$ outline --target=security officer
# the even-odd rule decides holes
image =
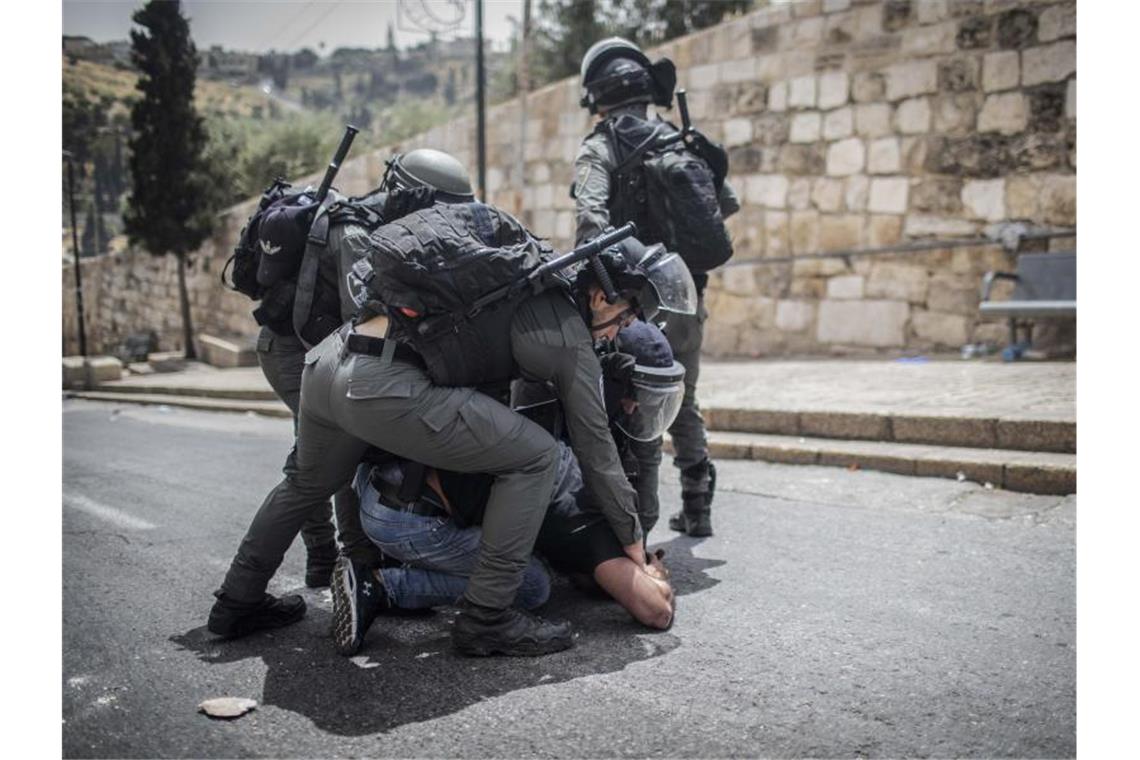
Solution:
[[[325,497],[348,482],[369,445],[436,468],[462,472],[487,472],[496,476],[484,518],[481,549],[452,632],[456,649],[467,654],[538,655],[572,646],[570,624],[548,622],[510,606],[530,555],[556,471],[557,447],[552,437],[532,422],[474,388],[435,385],[407,336],[388,331],[385,305],[370,300],[354,323],[338,329],[305,357],[296,469],[267,496],[234,560],[219,594],[224,598],[274,609],[260,620],[262,627],[289,624],[304,614],[300,597],[275,600],[264,591],[289,542],[257,540],[263,522],[299,527]],[[599,392],[601,371],[594,353],[590,326],[597,334],[616,330],[661,270],[646,272],[617,251],[604,260],[621,297],[611,304],[596,284],[583,286],[590,299],[580,306],[557,287],[527,298],[516,306],[507,336],[512,360],[520,371],[552,383],[563,403],[588,486],[632,560],[645,564],[635,495],[621,471]],[[372,240],[382,240],[388,229],[418,237],[462,233],[481,238],[486,246],[500,248],[529,243],[531,235],[511,216],[481,204],[463,204],[444,214],[439,204],[376,231]],[[333,593],[349,593],[358,568],[343,560],[337,568],[351,575],[342,582],[333,581]],[[424,223],[432,218],[444,220],[437,228]]]
[[[430,149],[418,149],[391,158],[379,188],[347,204],[329,203],[328,210],[342,221],[330,225],[328,212],[323,209],[312,225],[324,230],[326,238],[304,242],[309,231],[296,229],[303,209],[295,206],[269,210],[260,225],[259,238],[274,256],[261,256],[258,277],[270,293],[253,314],[262,325],[257,344],[257,358],[268,383],[292,411],[297,434],[304,357],[309,347],[320,342],[355,313],[358,294],[351,276],[351,266],[368,255],[370,229],[384,220],[393,220],[432,201],[467,202],[475,197],[465,168],[453,156]],[[328,502],[305,520],[300,532],[307,550],[306,585],[312,587],[328,586],[337,557]],[[254,604],[220,596],[208,623],[211,631],[229,638],[247,635],[284,615],[277,600],[263,599]],[[348,484],[335,494],[337,529],[344,554],[363,565],[375,566],[383,557],[361,528],[358,497]],[[250,540],[292,541],[297,531],[288,524],[260,521],[261,532]],[[337,212],[342,207],[366,213],[369,208],[377,213],[375,220]],[[287,456],[285,474],[296,470],[296,448]],[[286,617],[301,618],[295,606]],[[306,257],[296,272],[300,257]]]
[[[715,481],[715,469],[709,460],[705,429],[696,395],[704,322],[707,317],[703,296],[708,277],[704,271],[692,272],[699,296],[699,307],[695,315],[668,314],[664,328],[676,358],[685,368],[685,393],[681,409],[669,430],[675,450],[674,465],[680,469],[683,509],[669,520],[670,527],[696,537],[712,534],[710,508]],[[581,63],[581,77],[584,94],[581,104],[601,116],[602,124],[626,116],[646,121],[648,104],[671,105],[676,77],[672,62],[664,58],[653,64],[635,44],[614,36],[592,45]],[[584,140],[576,157],[574,191],[577,207],[577,241],[585,241],[607,227],[629,221],[618,208],[613,191],[618,160],[603,129],[597,128]],[[661,440],[634,444],[639,466],[638,494],[643,528],[647,533],[658,519],[657,471],[661,460]],[[724,218],[740,209],[738,199],[724,177],[727,172],[727,156],[723,149],[694,131],[686,136],[687,147],[706,161],[719,182],[717,201]],[[659,240],[654,229],[644,229],[638,234],[645,243]]]

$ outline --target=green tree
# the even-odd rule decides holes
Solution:
[[[578,73],[581,60],[591,44],[613,33],[612,26],[604,15],[603,3],[593,0],[542,0],[539,4],[534,27],[532,75],[537,81],[546,83]]]
[[[616,35],[624,37],[644,48],[717,24],[730,14],[745,12],[755,6],[755,0],[541,0],[538,5],[534,28],[531,68],[532,87],[578,74],[582,57],[592,44],[608,36]]]
[[[84,166],[92,157],[92,148],[98,134],[108,124],[107,105],[105,101],[89,99],[83,90],[66,82],[63,89],[62,110],[63,146],[72,152],[79,170],[83,172]]]
[[[185,356],[195,358],[193,331],[185,274],[189,253],[197,249],[212,231],[215,221],[215,196],[210,192],[207,175],[202,171],[202,155],[207,142],[206,130],[192,103],[199,56],[189,34],[189,26],[177,0],[151,0],[131,17],[141,29],[131,29],[132,61],[141,73],[136,87],[143,95],[131,108],[132,135],[129,164],[133,189],[123,221],[130,240],[156,255],[176,256]]]

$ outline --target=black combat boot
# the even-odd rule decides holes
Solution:
[[[682,484],[705,481],[707,472],[707,490],[703,491],[682,490],[682,510],[669,518],[669,526],[672,530],[685,533],[692,537],[706,537],[712,535],[711,518],[711,508],[716,482],[716,469],[714,464],[707,459],[682,471]]]
[[[477,605],[464,598],[459,603],[460,615],[455,619],[452,635],[453,645],[459,653],[471,656],[488,656],[494,654],[513,656],[537,656],[561,651],[574,646],[572,628],[569,622],[551,622],[526,612],[512,608],[494,609]]]
[[[278,598],[266,593],[261,601],[250,603],[240,602],[229,599],[220,590],[214,594],[218,598],[211,610],[206,627],[210,632],[227,639],[239,638],[258,631],[282,627],[303,619],[306,609],[305,601],[298,595],[289,595]]]
[[[305,585],[310,588],[317,588],[329,586],[338,554],[338,550],[334,541],[329,543],[313,547],[307,547],[307,555],[305,581]]]
[[[349,657],[358,651],[370,626],[378,615],[393,608],[380,572],[342,555],[336,562],[331,585],[333,609],[332,613],[331,636],[338,653]]]

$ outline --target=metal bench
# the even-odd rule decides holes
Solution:
[[[1029,320],[1048,318],[1076,318],[1076,252],[1053,253],[1026,253],[1018,256],[1016,273],[993,271],[987,272],[982,282],[980,310],[982,317],[1003,318],[1008,319],[1011,350],[1015,359],[1032,340],[1032,324]],[[991,299],[991,290],[996,280],[1010,280],[1016,283],[1010,300],[996,301]],[[1016,329],[1023,325],[1027,333],[1025,344],[1018,344]]]

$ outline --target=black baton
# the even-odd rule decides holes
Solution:
[[[329,164],[323,179],[317,191],[315,198],[315,205],[319,206],[324,200],[350,148],[355,136],[359,130],[351,125],[346,125],[344,134],[333,158]]]

